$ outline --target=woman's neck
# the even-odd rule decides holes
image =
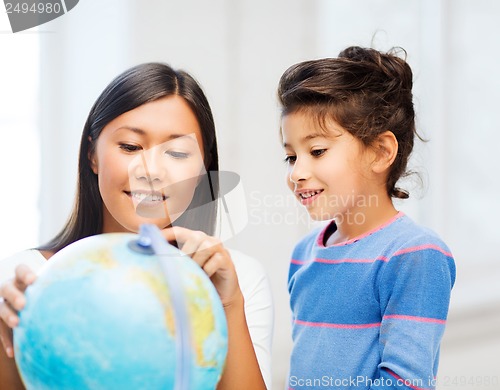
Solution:
[[[41,250],[39,251],[46,260],[49,260],[54,254],[54,252],[52,251],[45,250]]]

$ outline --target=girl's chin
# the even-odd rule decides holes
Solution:
[[[330,215],[331,214],[322,213],[318,213],[310,210],[309,215],[312,220],[317,222],[333,220],[331,219],[335,218]]]

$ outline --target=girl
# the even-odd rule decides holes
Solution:
[[[36,279],[35,271],[61,249],[81,238],[101,233],[120,232],[137,232],[141,223],[154,223],[161,229],[166,240],[175,242],[201,266],[211,278],[223,303],[228,323],[229,344],[226,365],[218,389],[259,389],[270,383],[270,349],[272,326],[272,310],[269,284],[259,262],[233,251],[229,252],[217,238],[212,237],[216,222],[218,189],[216,180],[206,187],[206,171],[216,175],[218,168],[218,157],[214,123],[210,107],[201,88],[188,73],[174,70],[165,64],[151,63],[131,68],[113,80],[96,101],[90,112],[82,134],[79,157],[78,188],[74,208],[65,226],[51,241],[35,250],[26,251],[0,263],[1,279],[10,276],[18,263],[26,263],[17,268],[14,281],[6,281],[0,289],[0,295],[5,301],[0,304],[2,339],[6,353],[0,352],[0,388],[22,388],[13,359],[11,328],[15,327],[19,320],[17,313],[25,304],[24,289]]]
[[[332,220],[327,226],[310,234],[297,244],[292,256],[288,282],[293,322],[293,347],[288,385],[291,389],[313,388],[400,389],[433,388],[437,372],[440,341],[444,331],[451,291],[455,278],[454,260],[447,246],[432,232],[418,225],[393,206],[392,198],[407,198],[409,193],[397,187],[398,179],[404,175],[416,135],[412,91],[412,73],[408,63],[394,54],[350,46],[337,57],[308,61],[291,66],[281,77],[278,93],[282,109],[281,135],[286,156],[288,186],[314,220]]]

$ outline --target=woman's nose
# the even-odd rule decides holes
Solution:
[[[134,169],[134,174],[136,179],[146,180],[149,182],[158,182],[164,181],[166,175],[167,169],[166,164],[166,160],[160,151],[154,148],[140,152],[142,153],[138,157],[138,161],[135,161],[136,165]]]

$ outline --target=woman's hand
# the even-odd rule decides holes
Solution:
[[[237,388],[243,390],[255,390],[265,389],[265,386],[248,329],[244,309],[244,298],[240,289],[235,268],[229,253],[224,247],[219,239],[209,236],[202,232],[179,227],[163,229],[162,233],[168,242],[177,242],[180,250],[191,257],[194,261],[198,263],[211,279],[218,293],[224,307],[228,328],[228,350],[225,368],[221,379],[216,390],[231,390]]]
[[[180,227],[173,227],[162,230],[163,235],[167,241],[177,243],[180,250],[193,259],[206,273],[211,279],[219,294],[221,300],[225,309],[236,303],[241,301],[242,297],[235,269],[229,253],[224,247],[221,241],[200,231],[194,231]]]
[[[28,266],[21,264],[16,269],[14,279],[4,282],[0,287],[0,336],[3,347],[8,357],[13,358],[14,354],[12,333],[12,329],[18,325],[19,319],[17,312],[23,309],[26,302],[24,292],[28,285],[32,284],[36,279],[36,275]]]

